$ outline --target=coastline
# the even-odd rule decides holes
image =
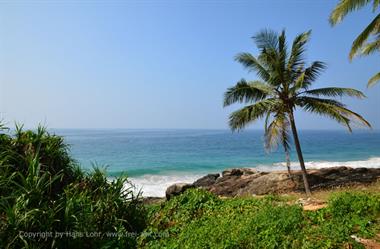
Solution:
[[[170,174],[163,175],[147,174],[141,176],[129,177],[130,180],[135,186],[136,191],[142,190],[142,197],[165,197],[165,191],[170,186],[177,183],[183,183],[190,184],[203,177],[209,174],[222,174],[223,171],[231,169],[251,169],[263,172],[286,172],[285,161],[271,165],[257,165],[257,167],[231,167],[217,171],[203,172],[199,173],[195,172],[174,172]],[[380,157],[372,157],[367,160],[361,160],[341,162],[317,161],[312,161],[306,162],[307,171],[327,168],[339,167],[362,168],[380,168]],[[297,162],[292,162],[292,170],[300,170],[297,166]]]

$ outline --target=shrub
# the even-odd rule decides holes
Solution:
[[[135,195],[132,190],[132,186],[124,176],[109,181],[104,170],[96,168],[91,172],[84,173],[69,155],[68,147],[59,136],[49,134],[45,129],[40,128],[36,131],[23,131],[22,128],[17,128],[14,136],[4,132],[0,136],[0,248],[132,248],[136,247],[136,236],[145,228],[146,212],[139,198],[139,194]]]
[[[38,127],[37,131],[27,130],[23,130],[21,126],[16,126],[13,136],[8,133],[2,133],[0,136],[0,172],[3,177],[16,172],[21,173],[13,176],[13,181],[20,183],[23,179],[19,177],[27,175],[33,160],[37,161],[39,169],[42,173],[46,172],[51,175],[61,175],[60,179],[51,184],[51,192],[48,194],[56,195],[62,192],[65,186],[76,180],[78,180],[83,176],[83,172],[79,168],[78,164],[69,155],[69,147],[64,142],[63,138],[49,133],[44,127]]]

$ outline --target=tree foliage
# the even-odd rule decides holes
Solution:
[[[350,60],[359,55],[368,55],[380,50],[380,12],[376,16],[360,34],[356,38],[353,42],[349,56]],[[333,26],[339,23],[351,12],[356,11],[371,3],[372,1],[372,10],[374,13],[378,12],[380,1],[376,0],[340,0],[340,1],[332,12],[330,16],[330,22]],[[380,80],[380,71],[368,80],[368,86],[372,86]]]

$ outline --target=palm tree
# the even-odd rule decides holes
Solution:
[[[367,55],[371,54],[376,51],[380,51],[380,12],[372,21],[357,37],[353,42],[349,56],[351,61],[355,56],[360,55]],[[374,0],[372,1],[368,0],[340,0],[340,1],[335,8],[331,14],[329,20],[333,26],[339,23],[344,19],[347,14],[351,12],[359,9],[372,2],[372,11],[375,12],[380,5],[380,0]],[[368,80],[368,87],[373,85],[379,81],[380,81],[380,71]],[[368,42],[369,38],[373,38],[372,41]]]
[[[311,31],[299,34],[294,40],[289,51],[286,42],[285,30],[281,34],[268,30],[263,30],[253,37],[260,54],[256,57],[249,53],[241,53],[236,56],[236,60],[242,64],[250,71],[256,72],[260,80],[248,81],[242,79],[234,86],[226,90],[224,97],[224,107],[237,103],[243,103],[248,105],[230,114],[229,125],[233,131],[240,130],[257,120],[266,117],[266,127],[265,132],[266,142],[277,141],[283,143],[284,131],[287,132],[286,127],[290,126],[302,173],[303,180],[306,193],[310,196],[310,190],[304,160],[295,122],[294,112],[298,106],[305,111],[328,117],[347,127],[351,133],[351,122],[370,127],[369,123],[360,115],[346,108],[344,104],[334,99],[334,97],[350,96],[364,99],[364,94],[357,90],[349,88],[330,87],[315,89],[310,89],[311,85],[325,68],[325,63],[318,61],[312,62],[307,68],[304,57],[305,47],[309,39]]]

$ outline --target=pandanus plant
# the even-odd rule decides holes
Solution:
[[[285,30],[279,34],[270,30],[263,30],[254,36],[253,39],[259,49],[259,53],[256,57],[249,53],[241,53],[236,56],[236,60],[249,70],[255,72],[260,79],[252,81],[241,80],[234,86],[226,90],[224,97],[224,106],[229,106],[236,103],[242,103],[247,105],[231,114],[229,118],[229,126],[234,131],[240,130],[258,119],[265,119],[265,143],[268,148],[280,144],[288,151],[289,142],[288,129],[292,132],[294,144],[300,164],[304,186],[307,195],[311,194],[305,165],[296,125],[294,113],[297,108],[309,112],[328,117],[347,127],[350,132],[352,131],[352,122],[369,127],[371,125],[360,115],[350,110],[342,103],[334,98],[345,96],[361,98],[366,97],[362,92],[351,88],[331,87],[311,89],[312,85],[325,68],[325,63],[316,60],[306,67],[305,54],[305,47],[310,37],[311,31],[305,32],[296,36],[289,51],[286,41]]]

